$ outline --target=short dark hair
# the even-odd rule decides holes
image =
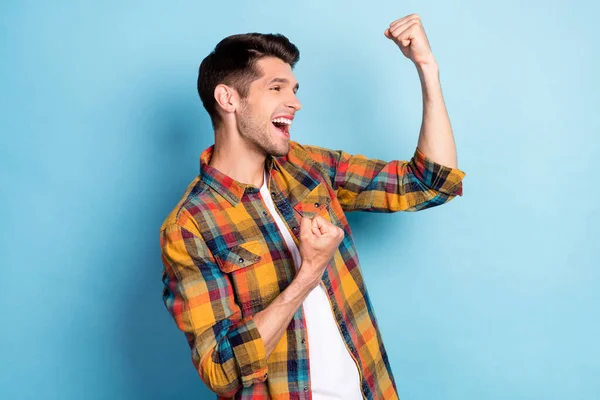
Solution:
[[[238,34],[227,37],[219,42],[214,49],[200,64],[197,85],[198,92],[204,106],[210,116],[214,129],[220,125],[221,119],[217,111],[216,101],[214,97],[214,91],[217,85],[222,83],[231,86],[236,89],[242,98],[247,97],[251,82],[261,77],[262,73],[257,68],[256,64],[258,60],[267,57],[276,57],[287,63],[293,68],[299,60],[299,49],[287,39],[284,35],[276,34],[246,33],[248,34]]]

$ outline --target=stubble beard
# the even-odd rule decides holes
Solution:
[[[271,131],[271,121],[266,121],[261,118],[259,114],[253,112],[251,107],[244,102],[243,103],[238,124],[238,129],[242,137],[246,140],[251,143],[264,153],[276,157],[281,157],[286,155],[289,150],[289,143],[283,148],[278,147],[276,143],[274,142]]]

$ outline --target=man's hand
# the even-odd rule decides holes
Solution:
[[[411,14],[395,21],[390,24],[390,27],[385,30],[384,35],[389,39],[396,43],[404,55],[417,65],[437,64],[432,53],[429,42],[421,22],[420,17],[416,14]]]
[[[312,220],[308,218],[302,218],[300,226],[300,244],[299,249],[302,260],[302,264],[299,275],[315,286],[319,283],[327,264],[330,260],[344,237],[344,230],[332,224],[322,217],[317,215]]]

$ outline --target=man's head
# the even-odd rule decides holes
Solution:
[[[198,92],[205,108],[209,114],[215,130],[237,131],[244,140],[257,147],[266,154],[278,156],[287,154],[289,146],[289,124],[301,106],[296,96],[298,85],[292,71],[299,58],[299,51],[284,35],[251,33],[230,36],[222,40],[200,65],[198,80]]]

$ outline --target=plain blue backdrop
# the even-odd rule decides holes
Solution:
[[[198,171],[200,152],[213,143],[213,132],[195,89],[198,65],[223,36],[250,31],[285,33],[301,50],[301,59],[295,71],[304,108],[295,119],[293,140],[387,160],[410,158],[416,146],[422,111],[420,84],[415,67],[383,33],[390,22],[411,13],[420,14],[439,65],[442,84],[458,147],[459,167],[466,172],[463,196],[442,207],[412,214],[349,214],[365,276],[402,399],[600,399],[600,301],[598,187],[600,104],[598,3],[587,1],[418,1],[191,2],[136,1],[5,1],[0,5],[0,232],[0,399],[213,399],[193,369],[187,343],[162,305],[158,228]]]

